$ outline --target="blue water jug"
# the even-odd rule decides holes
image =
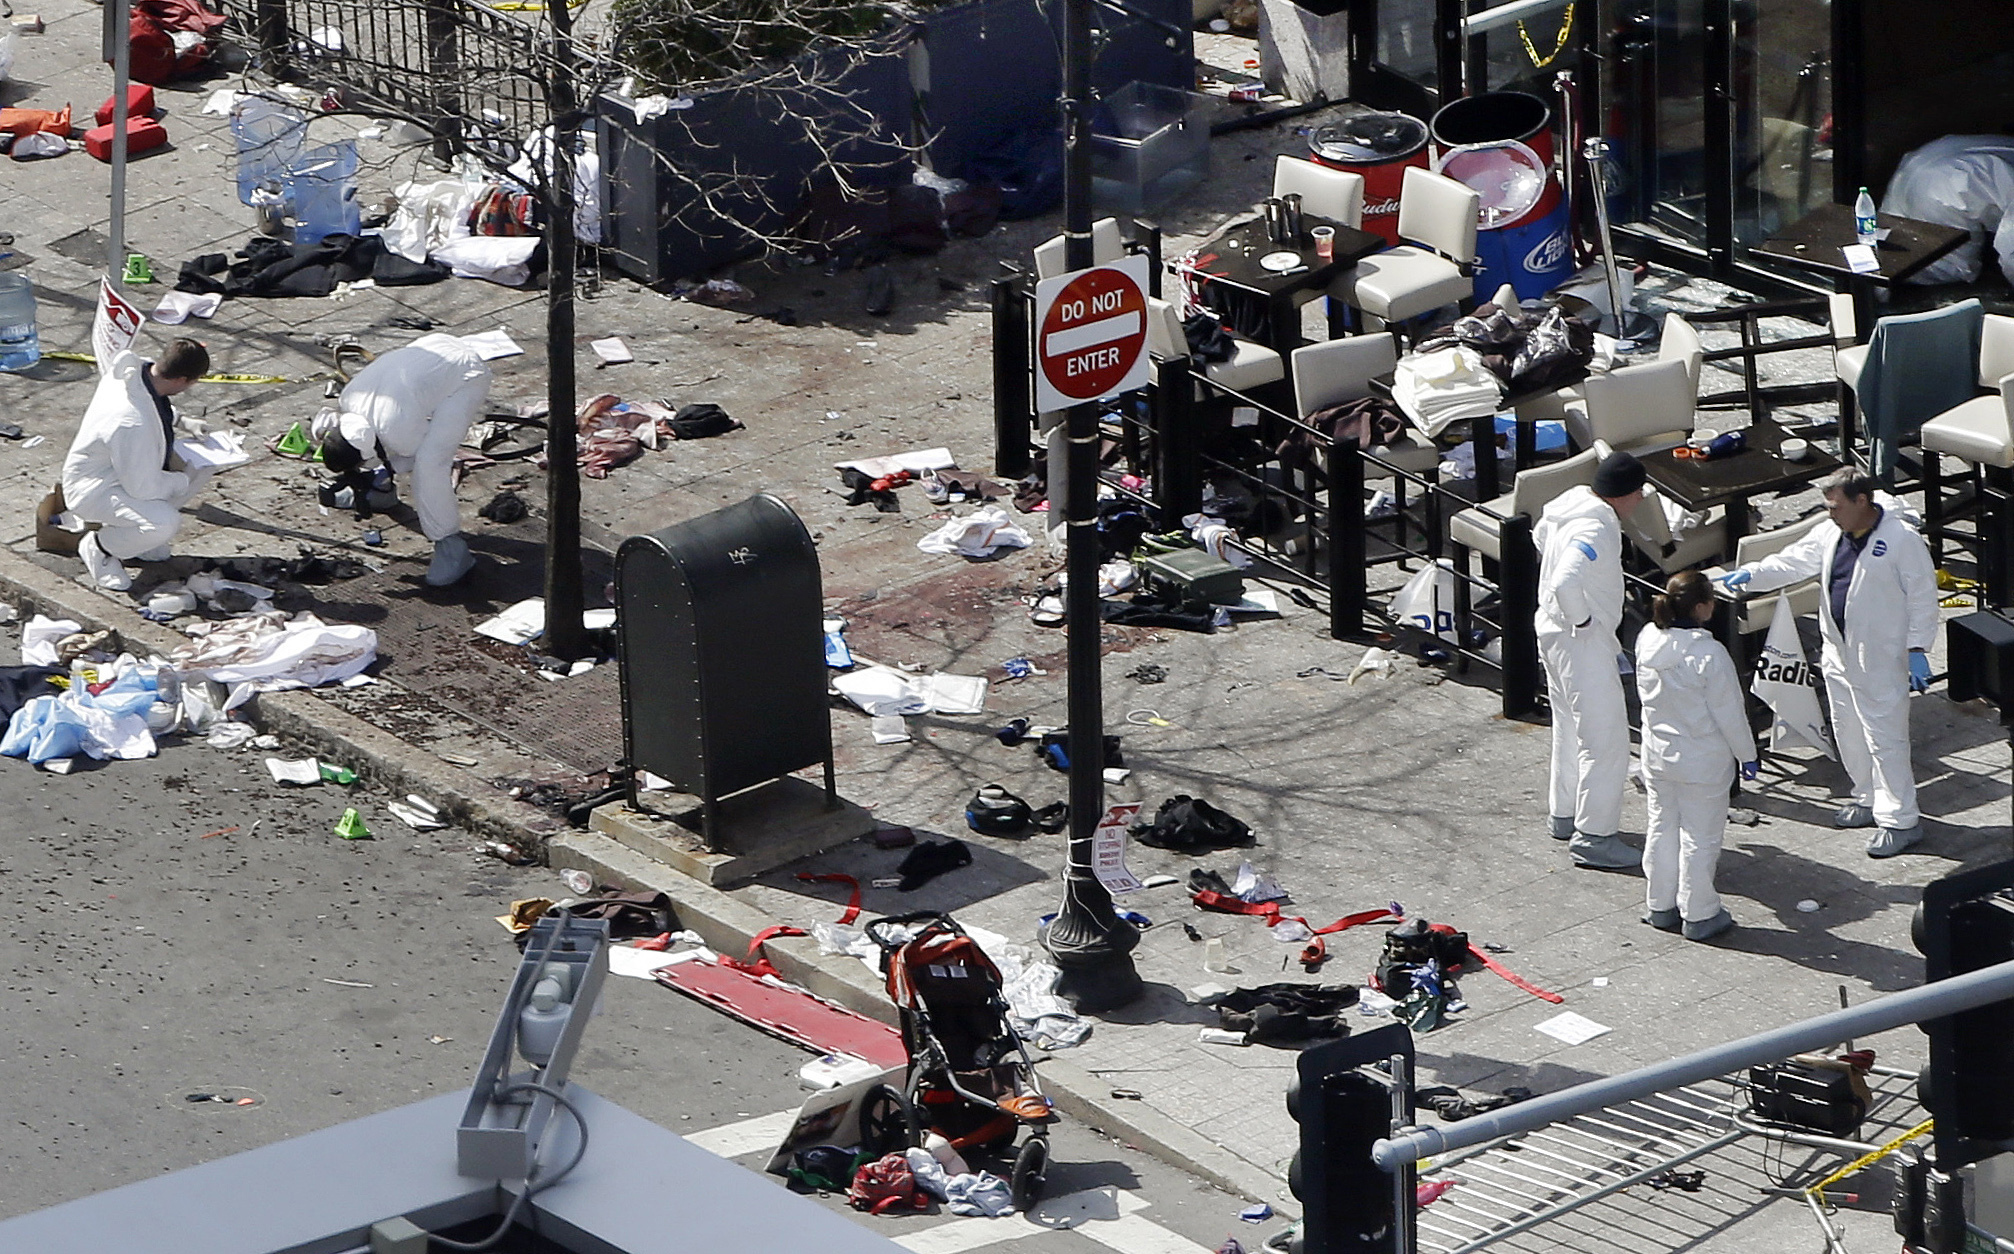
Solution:
[[[18,371],[33,366],[41,357],[33,287],[26,276],[18,272],[0,273],[0,371]]]
[[[356,235],[360,226],[360,207],[355,180],[359,158],[354,141],[344,140],[301,152],[289,173],[289,189],[296,223],[295,243],[315,242],[330,234]]]
[[[253,193],[262,187],[278,192],[299,154],[306,135],[308,119],[301,111],[273,101],[254,97],[240,102],[232,111],[231,126],[236,145],[238,198],[246,205],[254,204]]]

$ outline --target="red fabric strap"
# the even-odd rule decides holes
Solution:
[[[837,922],[841,925],[850,925],[857,919],[861,911],[861,888],[856,877],[841,873],[821,873],[801,872],[795,877],[801,881],[806,882],[842,884],[850,889],[850,895],[846,908]]]
[[[719,960],[721,965],[759,976],[776,976],[781,979],[780,974],[766,956],[760,956],[761,947],[768,940],[778,937],[800,937],[808,935],[805,930],[788,925],[776,925],[758,932],[750,941],[746,962],[722,955]]]
[[[1516,987],[1550,1003],[1557,1004],[1563,1003],[1564,999],[1562,995],[1541,988],[1509,970],[1484,951],[1471,942],[1468,948],[1470,953],[1480,964]]]
[[[1192,899],[1200,909],[1264,918],[1270,928],[1285,919],[1299,923],[1313,934],[1313,938],[1304,948],[1300,956],[1301,963],[1311,968],[1320,964],[1327,956],[1324,936],[1366,923],[1385,920],[1397,922],[1401,917],[1384,908],[1363,911],[1342,917],[1324,927],[1316,928],[1301,917],[1285,915],[1276,901],[1253,903],[1234,896],[1206,889],[1195,892]]]

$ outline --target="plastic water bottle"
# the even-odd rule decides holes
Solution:
[[[1854,209],[1855,233],[1859,244],[1871,247],[1876,243],[1877,233],[1876,205],[1867,188],[1863,186],[1859,190]]]
[[[33,287],[24,274],[0,272],[0,371],[17,371],[26,369],[37,363],[41,357]]]

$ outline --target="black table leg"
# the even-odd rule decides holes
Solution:
[[[1474,453],[1477,503],[1483,504],[1495,499],[1500,494],[1499,477],[1494,438],[1495,416],[1494,412],[1472,419],[1472,444]]]

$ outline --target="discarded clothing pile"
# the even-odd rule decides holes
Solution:
[[[964,1172],[953,1174],[927,1149],[912,1147],[860,1165],[848,1190],[849,1206],[877,1215],[926,1210],[933,1201],[943,1201],[953,1214],[976,1217],[1000,1217],[1013,1212],[1010,1184],[989,1172]]]
[[[1513,394],[1563,388],[1584,380],[1595,353],[1594,328],[1554,305],[1539,313],[1499,309],[1495,304],[1486,304],[1450,325],[1446,334],[1420,345],[1423,353],[1460,345],[1476,352],[1482,366]]]
[[[1454,1122],[1532,1099],[1535,1095],[1531,1089],[1521,1086],[1506,1087],[1499,1096],[1475,1098],[1464,1097],[1458,1090],[1448,1086],[1438,1085],[1418,1088],[1415,1092],[1416,1102],[1435,1111],[1443,1121]]]
[[[231,260],[221,253],[203,255],[183,264],[175,289],[183,292],[266,297],[326,297],[340,284],[368,279],[383,287],[435,283],[450,277],[448,268],[431,262],[413,262],[388,251],[381,237],[332,234],[318,241],[291,245],[264,237],[254,238]]]
[[[307,612],[290,617],[277,610],[249,612],[225,621],[198,623],[187,629],[193,640],[170,654],[169,661],[182,677],[210,680],[234,690],[226,708],[233,708],[252,693],[321,686],[362,672],[376,660],[376,635],[370,629],[354,625],[329,625]]]
[[[126,654],[113,666],[114,677],[99,683],[72,683],[61,694],[33,696],[10,716],[4,738],[0,738],[0,756],[23,758],[35,765],[82,756],[98,760],[147,758],[156,754],[155,730],[168,730],[178,722],[178,708],[162,701],[159,668],[141,664]]]
[[[1003,549],[1027,548],[1032,542],[1030,535],[1012,521],[1007,512],[995,505],[985,505],[970,515],[948,521],[938,530],[917,540],[917,549],[930,554],[952,554],[971,559],[990,558]]]
[[[297,558],[261,556],[204,559],[200,568],[233,581],[270,586],[284,581],[318,586],[358,578],[370,572],[363,563],[349,558],[321,556],[303,545]]]
[[[53,695],[62,690],[50,682],[51,678],[64,672],[55,666],[28,665],[15,667],[0,667],[0,716],[10,717],[28,701],[38,696]]]
[[[658,450],[669,440],[707,438],[743,427],[715,403],[686,404],[675,411],[653,401],[626,401],[613,394],[601,394],[583,403],[577,414],[578,447],[577,460],[582,473],[593,479],[605,479],[612,470],[637,459],[646,450]],[[546,464],[542,454],[538,464]]]
[[[1152,821],[1137,821],[1130,830],[1132,838],[1142,844],[1184,853],[1195,853],[1251,844],[1253,839],[1249,825],[1201,799],[1179,794],[1161,802]]]
[[[1359,990],[1354,984],[1318,985],[1279,983],[1235,990],[1215,1003],[1223,1029],[1245,1034],[1250,1043],[1290,1047],[1311,1040],[1348,1035],[1350,1029],[1344,1012],[1357,1003]]]
[[[211,34],[228,19],[204,8],[197,0],[134,0],[129,21],[130,75],[135,82],[157,86],[200,70],[208,60],[212,49]]]

